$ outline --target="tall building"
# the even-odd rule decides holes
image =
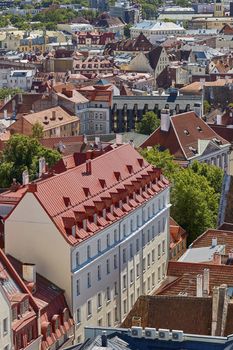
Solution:
[[[160,170],[147,163],[130,144],[124,144],[96,158],[65,172],[35,183],[30,184],[28,190],[5,221],[5,251],[18,259],[36,264],[38,272],[65,290],[65,295],[76,323],[76,341],[82,341],[85,325],[115,326],[121,323],[140,295],[150,293],[158,287],[165,277],[169,251],[169,182],[165,179]]]
[[[214,17],[223,17],[224,15],[224,4],[223,0],[215,0],[214,5]]]

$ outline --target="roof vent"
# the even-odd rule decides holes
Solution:
[[[184,131],[185,135],[189,136],[190,134],[188,130],[186,128]]]
[[[133,172],[133,166],[131,165],[126,165],[127,168],[130,174]]]
[[[67,207],[71,205],[71,201],[69,197],[63,197],[64,203],[66,207]]]
[[[83,188],[83,190],[85,194],[85,195],[87,198],[90,194],[90,189],[88,188]]]
[[[121,180],[121,176],[120,172],[116,171],[115,170],[114,175],[117,181]]]
[[[106,187],[106,183],[105,179],[99,179],[100,184],[102,188],[105,188]]]

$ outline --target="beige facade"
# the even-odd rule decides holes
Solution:
[[[45,211],[39,203],[32,193],[27,193],[17,207],[8,220],[5,227],[7,232],[5,246],[5,251],[21,261],[36,264],[37,272],[53,282],[66,291],[65,295],[70,308],[71,305],[71,294],[70,271],[70,246],[64,243],[64,239]],[[18,239],[14,236],[17,232]],[[27,216],[27,221],[25,216]]]

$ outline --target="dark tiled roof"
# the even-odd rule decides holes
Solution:
[[[163,47],[162,46],[158,46],[154,48],[150,51],[150,52],[146,54],[146,58],[147,57],[152,68],[152,69],[156,69],[161,53],[163,49]]]
[[[212,298],[183,297],[179,296],[140,296],[132,309],[126,318],[122,325],[124,328],[128,328],[132,326],[132,317],[136,316],[141,318],[141,326],[144,327],[162,328],[169,329],[178,329],[182,330],[186,333],[205,335],[211,334],[212,303]]]

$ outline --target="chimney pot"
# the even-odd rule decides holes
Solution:
[[[101,346],[105,348],[107,348],[108,344],[107,339],[107,335],[106,331],[103,331],[101,337]]]
[[[203,277],[200,273],[198,276],[197,274],[196,283],[196,296],[198,297],[202,297],[203,295]]]
[[[217,245],[217,239],[218,238],[214,237],[212,239],[212,247],[216,247]]]
[[[24,280],[28,282],[31,282],[36,283],[36,266],[35,264],[25,263],[24,263],[22,267],[23,277]]]

